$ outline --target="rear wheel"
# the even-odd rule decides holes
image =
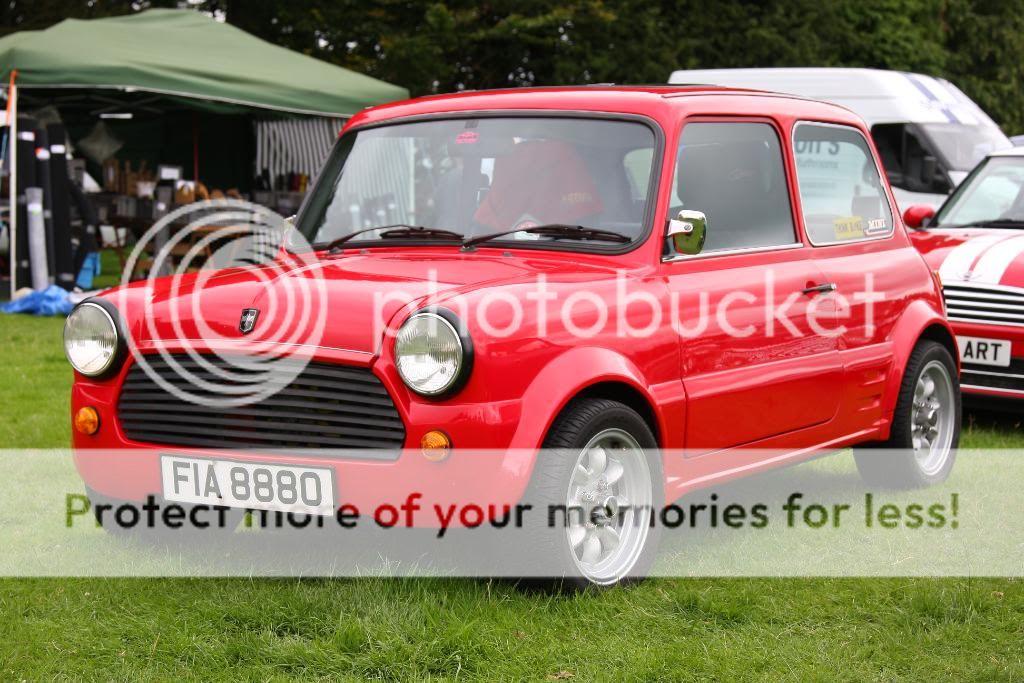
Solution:
[[[914,350],[907,365],[888,440],[855,452],[857,467],[863,478],[869,485],[892,488],[916,488],[940,483],[948,477],[955,460],[955,451],[959,442],[961,419],[961,400],[955,362],[947,348],[940,343],[924,340]]]
[[[554,565],[555,575],[540,581],[547,587],[576,589],[592,586],[609,586],[645,575],[653,561],[658,546],[659,530],[650,521],[663,500],[663,476],[655,438],[644,420],[634,411],[621,403],[604,399],[580,399],[571,404],[555,422],[544,444],[544,451],[537,462],[527,498],[534,507],[548,511],[555,506],[566,511],[554,524],[530,530],[526,559],[534,558],[546,568]]]

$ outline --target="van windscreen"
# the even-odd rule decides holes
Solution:
[[[982,125],[970,125],[955,123],[928,123],[919,125],[942,157],[948,169],[958,171],[969,171],[989,154],[1012,146],[1009,140],[997,127]]]

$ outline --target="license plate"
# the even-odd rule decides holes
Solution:
[[[960,350],[960,356],[963,363],[992,366],[1009,367],[1011,360],[1011,341],[985,338],[958,336],[957,339]]]
[[[324,515],[332,515],[335,511],[333,469],[269,464],[161,455],[162,486],[164,499],[175,502]]]

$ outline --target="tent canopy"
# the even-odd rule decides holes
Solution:
[[[349,117],[365,107],[408,97],[405,89],[272,44],[192,10],[152,9],[135,14],[94,20],[66,20],[44,30],[19,32],[0,39],[0,67],[5,82],[13,68],[18,71],[17,82],[20,87],[103,89],[127,92],[144,92],[298,114]]]

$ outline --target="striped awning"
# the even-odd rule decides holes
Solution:
[[[314,178],[318,173],[332,147],[345,120],[340,118],[314,117],[309,118],[278,120],[260,120],[255,122],[256,150],[256,171],[258,175],[266,171],[272,180],[283,174],[298,173]]]

